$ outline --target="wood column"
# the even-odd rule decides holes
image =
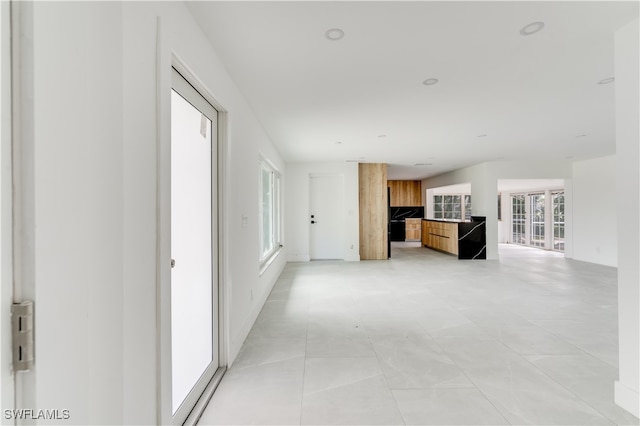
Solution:
[[[360,260],[387,260],[388,228],[387,175],[387,165],[382,163],[360,163],[359,168],[359,205],[360,215],[359,219],[360,229]]]

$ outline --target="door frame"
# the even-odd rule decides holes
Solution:
[[[218,223],[217,208],[218,204],[217,190],[217,111],[204,98],[177,70],[172,69],[172,107],[173,103],[174,93],[199,113],[211,121],[212,134],[210,134],[208,175],[209,183],[210,199],[208,205],[210,215],[206,221],[208,229],[204,228],[204,232],[210,232],[209,240],[207,245],[211,251],[209,256],[211,279],[211,317],[208,317],[211,322],[211,330],[212,358],[200,375],[189,392],[183,398],[178,409],[174,405],[176,401],[172,401],[173,419],[180,424],[184,423],[209,382],[219,367],[219,308],[220,304],[218,290]],[[175,174],[172,162],[172,189],[173,187],[173,178]],[[172,240],[174,223],[172,218],[172,226],[170,230]],[[173,243],[172,242],[172,258],[178,254],[173,251]],[[176,142],[172,140],[172,148],[177,147]],[[176,279],[177,274],[171,273],[172,279]],[[171,210],[175,211],[172,200]],[[179,281],[178,286],[186,283]],[[172,295],[172,313],[174,300]],[[176,366],[172,359],[172,368]],[[202,123],[200,123],[200,131],[202,131]],[[172,342],[172,357],[174,347]],[[171,377],[176,377],[173,371]],[[176,170],[179,175],[181,170]],[[175,288],[173,282],[171,288]],[[172,197],[177,194],[171,193]],[[172,382],[172,392],[174,387]]]
[[[19,74],[15,74],[12,69],[15,65],[11,53],[12,49],[19,49],[19,38],[15,26],[18,20],[13,18],[16,3],[3,0],[0,4],[0,54],[1,58],[0,81],[1,102],[0,107],[1,132],[0,137],[0,298],[0,315],[5,319],[11,317],[11,306],[14,301],[14,262],[15,244],[19,243],[14,238],[14,183],[19,184],[14,172],[18,173],[20,168],[16,162],[19,158],[19,138],[13,133],[14,127],[13,120],[19,116],[14,114],[14,109],[20,101],[18,88],[19,84]],[[12,371],[12,332],[11,321],[2,320],[0,324],[0,406],[4,409],[15,409],[15,375]],[[20,196],[18,187],[16,195]]]
[[[228,363],[229,334],[228,330],[229,292],[227,287],[229,266],[228,252],[229,238],[226,231],[229,222],[227,210],[229,196],[228,191],[228,112],[214,97],[203,82],[169,46],[163,42],[163,31],[160,18],[157,19],[157,64],[156,69],[157,123],[157,221],[156,268],[157,344],[156,359],[158,387],[157,396],[157,418],[159,424],[196,424],[226,370]],[[170,238],[171,226],[171,94],[173,69],[177,70],[198,93],[218,111],[217,150],[217,161],[211,165],[217,168],[216,180],[217,200],[217,222],[212,226],[217,227],[218,295],[218,361],[219,367],[184,421],[174,420],[172,411],[171,310],[171,272],[170,268],[171,254]]]

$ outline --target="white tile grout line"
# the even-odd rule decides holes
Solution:
[[[392,389],[389,384],[384,370],[380,361],[380,357],[373,342],[371,338],[368,330],[361,318],[359,318],[362,326],[366,334],[372,349],[375,355],[376,360],[380,369],[382,378],[391,397],[393,401],[397,411],[401,418],[404,425],[407,425],[407,421],[401,411],[396,398],[394,394]]]
[[[308,338],[309,324],[309,314],[311,302],[311,295],[307,293],[306,315],[305,340],[305,344],[303,364],[303,370],[302,379],[300,407],[299,425],[302,425],[302,421],[304,402],[304,394],[306,373],[307,353]]]

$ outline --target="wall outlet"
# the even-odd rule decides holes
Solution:
[[[352,244],[350,247],[351,251],[352,250],[354,249],[354,245]]]

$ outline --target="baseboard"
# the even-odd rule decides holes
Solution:
[[[311,257],[307,254],[288,254],[287,257],[287,262],[309,262]]]
[[[635,416],[640,418],[640,395],[638,391],[631,388],[625,385],[619,381],[615,381],[615,395],[614,399],[616,404],[629,412]]]
[[[229,344],[227,367],[231,367],[233,363],[236,359],[244,343],[256,321],[270,294],[286,265],[286,262],[283,262],[277,271],[275,271],[271,280],[262,294],[258,295],[258,299],[253,305],[240,330],[235,336],[231,336]],[[274,268],[276,265],[272,265]]]

